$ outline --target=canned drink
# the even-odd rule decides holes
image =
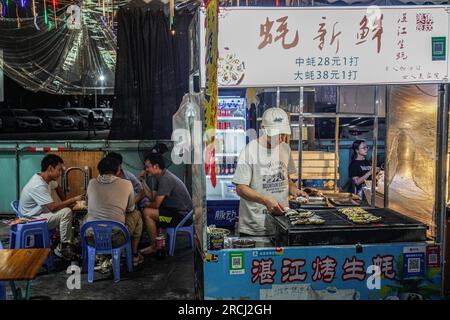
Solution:
[[[226,129],[230,129],[231,128],[231,124],[232,123],[228,122],[226,124]]]
[[[165,248],[165,237],[163,236],[160,236],[156,237],[156,248],[157,250],[161,250]]]

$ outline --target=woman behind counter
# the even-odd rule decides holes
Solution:
[[[363,191],[362,189],[365,183],[371,176],[371,161],[367,160],[368,151],[368,147],[366,141],[362,140],[357,140],[353,142],[351,149],[351,162],[349,168],[349,176],[351,180],[352,184],[352,192],[357,195],[363,200]]]

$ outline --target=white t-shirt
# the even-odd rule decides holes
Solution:
[[[297,172],[292,157],[290,148],[286,143],[282,143],[274,149],[268,149],[263,146],[255,139],[248,144],[240,154],[235,174],[233,180],[233,184],[238,184],[247,185],[260,194],[270,197],[281,203],[284,207],[288,207],[289,189],[289,175]],[[239,211],[239,232],[254,235],[270,235],[275,233],[274,227],[267,218],[267,209],[264,205],[246,200],[241,197]]]
[[[44,180],[39,174],[34,174],[25,186],[22,191],[20,196],[19,205],[19,211],[22,215],[31,217],[39,215],[45,213],[49,213],[49,209],[45,206],[54,202],[51,195],[51,186],[47,183]]]

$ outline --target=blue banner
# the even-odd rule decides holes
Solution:
[[[372,300],[376,299],[397,300],[424,299],[439,299],[441,290],[441,269],[437,267],[426,267],[425,262],[426,243],[404,243],[387,245],[341,246],[272,248],[210,251],[205,259],[205,299],[246,299],[325,300]]]

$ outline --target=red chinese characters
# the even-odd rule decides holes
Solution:
[[[312,264],[312,269],[313,267],[314,273],[311,280],[315,281],[322,280],[323,282],[330,283],[334,280],[336,273],[337,262],[334,258],[327,256],[323,259],[320,259],[320,257],[316,257]]]
[[[372,31],[373,35],[374,36],[370,39],[373,40],[377,39],[377,53],[379,53],[381,49],[381,38],[383,31],[382,20],[383,22],[383,14],[380,15],[380,16],[374,19],[372,26],[369,26],[369,21],[366,15],[364,16],[360,22],[360,29],[357,35],[357,40],[356,45],[359,45],[366,42],[370,31]]]
[[[342,278],[344,281],[351,280],[358,280],[363,281],[365,278],[365,270],[364,261],[362,260],[358,260],[353,256],[351,260],[347,257],[346,259],[343,266],[343,271]]]
[[[282,262],[282,275],[281,280],[284,284],[286,282],[305,281],[307,274],[306,272],[301,272],[301,268],[305,266],[306,264],[306,260],[302,259],[298,259],[294,260],[290,259],[283,259]]]
[[[282,46],[285,49],[289,49],[297,46],[299,41],[299,37],[298,30],[296,31],[292,41],[289,44],[286,39],[289,32],[287,20],[289,16],[285,16],[276,20],[279,24],[279,25],[276,31],[279,34],[275,37],[274,42],[278,42],[281,38]],[[270,20],[266,16],[266,22],[260,25],[260,36],[262,39],[261,43],[258,45],[258,49],[263,49],[268,45],[272,43],[273,37],[271,32],[274,22]]]
[[[394,256],[390,255],[387,255],[383,256],[377,255],[372,259],[373,265],[380,267],[381,275],[388,279],[394,279],[396,275],[395,271],[394,260]]]
[[[274,260],[272,259],[263,259],[259,260],[253,260],[252,263],[252,267],[251,271],[252,275],[252,282],[254,283],[259,280],[259,284],[273,284],[274,282],[274,277],[276,273],[276,270],[272,269],[273,263],[274,265]]]
[[[322,50],[324,46],[325,42],[326,34],[327,36],[326,24],[327,23],[323,22],[319,24],[318,36],[317,36],[312,40],[316,40],[319,39],[319,44],[318,46],[320,50]],[[339,36],[340,36],[342,32],[336,32],[336,26],[339,22],[335,22],[333,26],[333,30],[330,42],[330,45],[333,45],[336,41],[336,49],[335,53],[338,53],[339,51],[340,46],[339,41]],[[327,17],[322,17],[322,20],[325,21]]]
[[[419,13],[417,14],[416,15],[416,30],[422,32],[429,32],[433,31],[434,23],[432,15],[428,13]]]

